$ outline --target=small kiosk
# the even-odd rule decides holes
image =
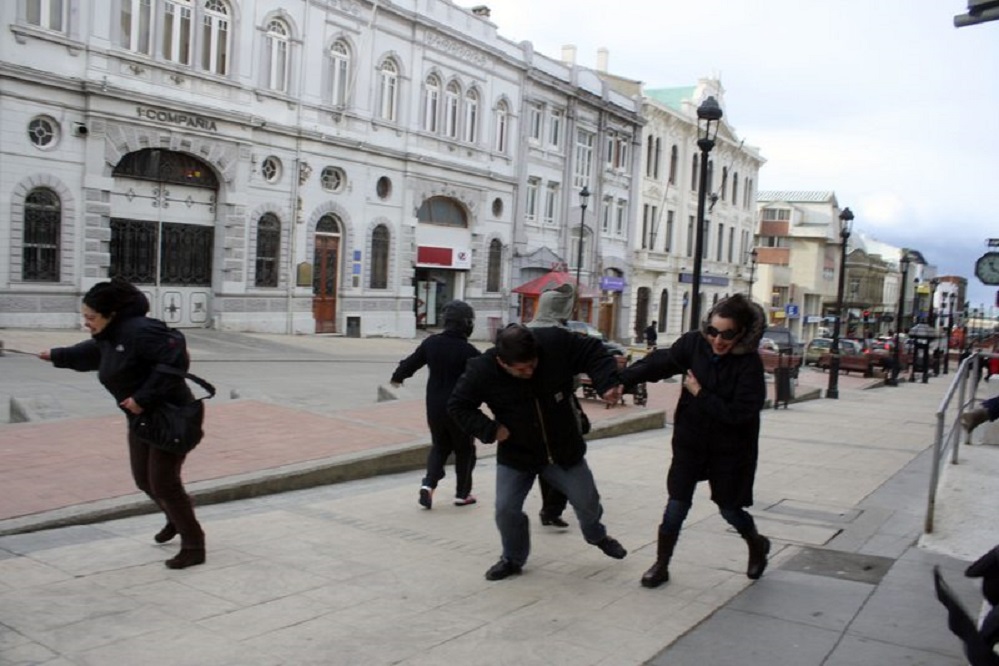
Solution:
[[[520,303],[519,314],[521,322],[526,323],[534,318],[540,294],[548,290],[556,288],[567,283],[577,287],[579,303],[578,319],[585,322],[590,321],[594,300],[599,297],[599,293],[587,287],[578,288],[574,275],[565,272],[553,270],[546,274],[534,279],[515,288],[511,291],[520,295]]]

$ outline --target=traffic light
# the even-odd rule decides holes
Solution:
[[[866,324],[869,320],[870,314],[870,310],[864,310],[863,313],[863,320]]]

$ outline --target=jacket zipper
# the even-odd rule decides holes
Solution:
[[[535,405],[542,431],[542,436],[545,446],[548,464],[553,464],[553,460],[549,446],[544,420],[538,399],[534,398]]]

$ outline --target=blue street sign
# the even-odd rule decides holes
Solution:
[[[799,306],[795,304],[787,304],[785,307],[785,314],[787,318],[799,318]]]

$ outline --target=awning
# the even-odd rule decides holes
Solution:
[[[532,280],[513,289],[512,292],[532,296],[537,296],[547,290],[556,288],[566,283],[576,286],[576,278],[568,273],[559,271],[550,271],[550,272]],[[579,297],[582,299],[590,299],[599,298],[600,293],[584,285],[579,291]]]

